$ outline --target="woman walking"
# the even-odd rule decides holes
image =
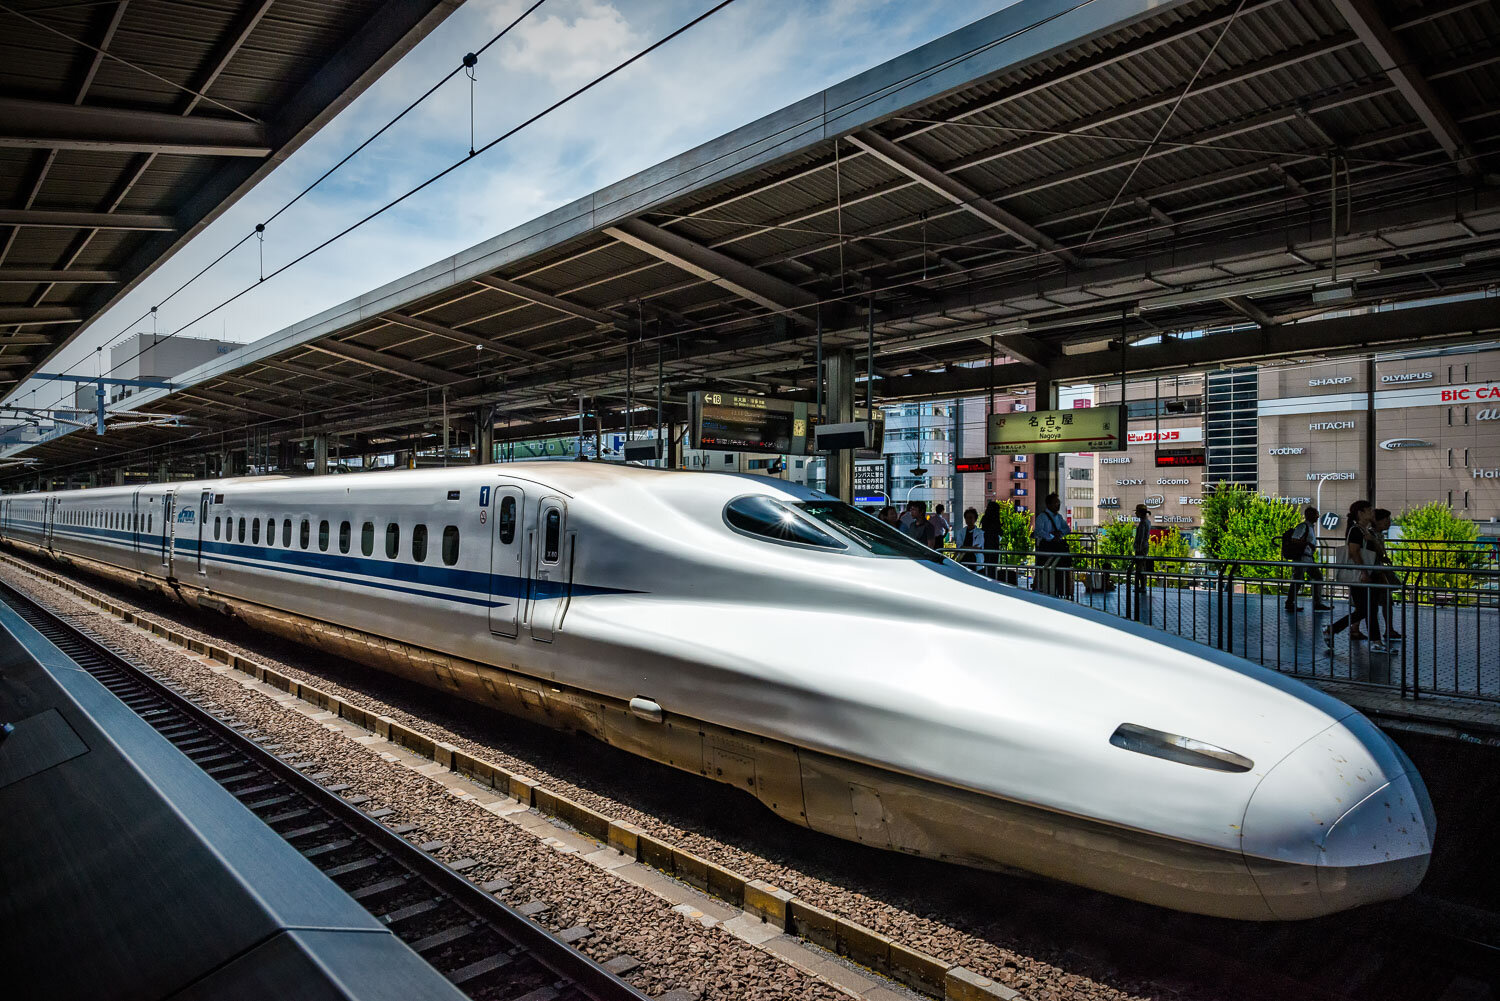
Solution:
[[[1359,623],[1370,618],[1371,590],[1369,570],[1344,567],[1338,570],[1338,579],[1350,584],[1350,610],[1348,614],[1326,626],[1323,631],[1324,643],[1331,651],[1338,633],[1349,627],[1351,641],[1365,640],[1366,636],[1359,630]],[[1370,502],[1362,499],[1354,502],[1349,509],[1345,551],[1341,562],[1365,567],[1375,563],[1375,551],[1371,533],[1373,518],[1373,508]],[[1371,649],[1385,650],[1377,634],[1373,639]]]

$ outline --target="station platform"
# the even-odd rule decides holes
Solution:
[[[0,720],[13,726],[0,744],[0,919],[0,965],[9,997],[51,999],[223,999],[281,997],[378,1001],[412,998],[461,999],[453,986],[124,702],[8,606],[0,602]]]

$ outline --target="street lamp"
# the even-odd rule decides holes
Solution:
[[[1320,519],[1323,511],[1321,499],[1321,492],[1324,482],[1336,475],[1336,473],[1329,472],[1322,475],[1319,480],[1316,492],[1316,506],[1319,512]]]

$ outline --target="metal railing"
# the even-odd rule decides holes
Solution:
[[[1283,673],[1382,687],[1412,698],[1433,694],[1500,701],[1500,570],[1490,566],[1370,566],[1333,562],[1232,561],[1195,557],[1158,557],[1003,550],[953,550],[950,555],[992,579],[1058,596],[1241,656]],[[1330,640],[1324,633],[1330,625],[1338,628]]]

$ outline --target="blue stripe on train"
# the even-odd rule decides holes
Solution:
[[[301,576],[498,608],[508,603],[494,598],[521,599],[529,592],[538,600],[564,596],[568,589],[565,583],[336,554],[204,540],[203,550],[207,559],[257,569],[268,569],[250,561],[257,560],[279,564],[289,572]],[[53,535],[131,546],[148,555],[161,552],[162,538],[129,531],[59,524],[53,528]],[[570,591],[576,596],[640,593],[632,590],[574,583]],[[197,557],[197,539],[175,539],[178,557]],[[482,599],[422,590],[423,586],[465,591]],[[380,578],[384,581],[352,580],[318,570],[348,573]],[[42,522],[17,520],[41,532]]]

